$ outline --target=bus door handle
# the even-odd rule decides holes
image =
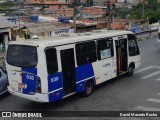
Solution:
[[[115,66],[116,66],[116,58],[114,58],[116,57],[112,58],[112,65]]]
[[[116,60],[115,56],[114,58],[113,56],[112,60]]]
[[[113,59],[112,57],[112,61],[116,60],[115,56]]]
[[[107,73],[104,75],[107,76],[109,74]]]

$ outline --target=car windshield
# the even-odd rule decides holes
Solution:
[[[9,45],[7,53],[7,63],[14,66],[21,67],[31,68],[32,67],[36,67],[37,63],[37,51],[36,47],[32,46],[20,45]]]

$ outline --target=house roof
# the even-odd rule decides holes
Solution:
[[[46,1],[48,2],[43,2],[43,4],[45,4],[50,5],[48,4],[53,5],[58,5],[62,4],[63,5],[67,5],[69,3],[64,2],[52,1]]]
[[[11,28],[15,26],[15,24],[11,22],[0,16],[0,28]]]
[[[53,25],[49,26],[44,26],[32,27],[28,28],[29,32],[34,33],[32,34],[36,34],[45,32],[56,31],[58,29]]]

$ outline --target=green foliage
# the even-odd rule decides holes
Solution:
[[[80,6],[80,4],[79,0],[74,0],[72,4],[74,6]]]
[[[136,6],[135,6],[131,9],[129,9],[124,6],[122,8],[118,8],[117,11],[117,17],[124,18],[135,18],[139,19],[143,18],[147,20],[149,20],[150,23],[154,23],[158,21],[159,19],[160,21],[160,2],[157,1],[159,0],[145,0],[144,5],[143,3],[139,4]],[[143,14],[143,6],[144,8],[144,17]]]
[[[128,18],[129,13],[130,15],[130,10],[127,8],[124,7],[116,9],[116,14],[117,12],[116,17],[124,18]]]
[[[16,4],[12,2],[3,2],[5,3],[1,3],[0,6],[0,10],[8,10]]]
[[[104,15],[104,13],[101,18],[106,18],[107,16],[108,15]]]
[[[93,0],[87,0],[87,4],[88,8],[89,6],[93,6]]]
[[[157,1],[159,0],[145,0],[147,1],[143,4],[139,4],[137,6],[133,7],[133,8],[130,13],[130,18],[140,18],[138,19],[142,18],[143,12],[143,6],[144,4],[144,19],[149,20],[150,23],[154,23],[158,21],[159,19],[160,21],[160,2]]]

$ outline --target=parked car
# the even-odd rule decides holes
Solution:
[[[7,87],[8,79],[6,70],[4,70],[1,66],[0,69],[0,95],[1,95],[7,92]]]
[[[159,23],[159,28],[158,32],[157,41],[158,42],[160,43],[160,20]]]

